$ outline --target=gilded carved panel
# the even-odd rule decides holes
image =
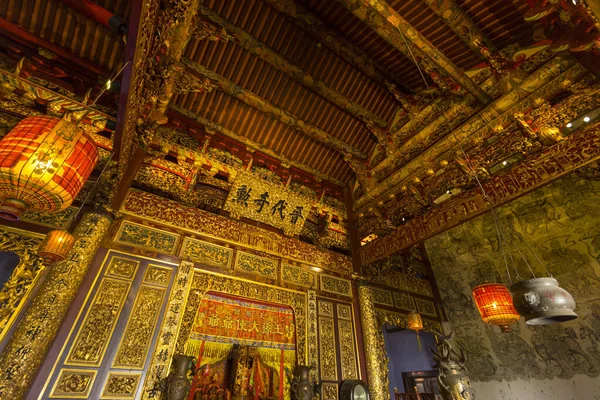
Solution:
[[[110,276],[129,280],[133,280],[138,267],[140,263],[139,261],[115,256],[111,260],[105,276]]]
[[[168,226],[189,231],[201,235],[240,245],[284,258],[305,263],[309,265],[314,265],[348,275],[352,272],[351,258],[338,253],[321,249],[313,245],[238,221],[233,220],[191,207],[184,206],[175,201],[165,199],[149,193],[131,189],[123,206],[120,211],[125,214],[132,215]]]
[[[48,213],[32,211],[27,211],[22,215],[21,220],[56,229],[68,229],[78,209],[75,207],[69,207],[66,209],[56,213]]]
[[[60,398],[83,399],[87,399],[93,385],[97,372],[95,371],[72,369],[62,369],[49,398]]]
[[[312,382],[318,381],[319,374],[318,345],[317,314],[317,305],[316,290],[308,290],[307,295],[307,322],[306,320],[307,328],[307,346],[306,363],[311,369],[309,373]]]
[[[329,301],[319,300],[318,303],[318,314],[321,316],[333,317],[334,316],[333,312],[333,303]]]
[[[412,311],[415,307],[414,301],[413,297],[404,292],[394,292],[393,294],[394,302],[396,307],[399,308]]]
[[[183,258],[192,261],[216,266],[228,269],[230,268],[233,257],[233,249],[226,247],[203,241],[187,237],[184,238],[180,255]]]
[[[336,346],[334,322],[334,318],[319,316],[319,336],[320,352],[321,380],[334,381],[338,381],[337,367]]]
[[[106,383],[102,392],[101,399],[125,399],[130,400],[134,399],[141,377],[141,373],[115,372],[111,371],[106,381]]]
[[[394,303],[391,291],[384,289],[376,287],[371,287],[373,295],[373,301],[376,305],[377,304],[394,307]]]
[[[345,296],[352,297],[352,284],[350,280],[321,274],[320,277],[320,288],[323,292],[327,292],[341,295]]]
[[[351,305],[347,304],[341,304],[339,303],[336,305],[337,309],[337,315],[339,319],[350,320],[352,320],[352,314]]]
[[[300,286],[311,287],[316,287],[316,273],[307,269],[307,268],[297,266],[284,263],[282,263],[281,268],[281,279],[283,282],[292,283]]]
[[[113,368],[120,368],[143,369],[145,364],[147,354],[150,352],[150,344],[160,312],[166,292],[166,288],[159,288],[143,285],[140,289],[138,293],[126,327],[125,332],[120,342],[119,348],[113,364]]]
[[[70,351],[65,364],[71,365],[99,366],[102,361],[105,352],[116,323],[121,311],[132,283],[111,278],[104,278],[101,283],[88,310],[84,320],[79,330],[73,345]]]
[[[161,327],[154,352],[145,381],[142,399],[155,399],[159,397],[159,393],[157,389],[158,382],[162,379],[167,376],[175,348],[177,337],[183,316],[194,273],[193,262],[182,261],[174,278],[174,283],[171,290],[168,302],[169,306],[164,316],[163,322]]]
[[[277,270],[278,264],[277,260],[259,256],[249,253],[238,251],[237,254],[235,266],[235,270],[242,272],[265,277],[273,279],[277,279]]]
[[[127,245],[132,245],[141,248],[162,253],[175,254],[180,235],[174,233],[161,230],[124,220],[121,225],[115,237],[115,242]]]
[[[414,298],[416,305],[417,311],[422,314],[425,315],[433,317],[437,317],[437,314],[435,305],[432,301],[418,298]]]
[[[342,372],[342,380],[351,379],[358,379],[355,345],[355,341],[353,323],[351,320],[344,320],[338,319],[338,327],[339,339],[338,341],[340,349],[341,366]]]
[[[321,388],[322,394],[322,399],[325,400],[338,400],[338,384],[330,383],[323,383]]]
[[[162,286],[168,286],[172,270],[173,269],[151,264],[150,264],[147,269],[144,275],[143,282]]]

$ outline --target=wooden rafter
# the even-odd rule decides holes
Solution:
[[[288,16],[302,29],[314,38],[361,72],[383,87],[387,89],[390,84],[396,84],[404,93],[410,93],[410,90],[406,88],[401,78],[397,77],[385,67],[373,61],[372,58],[348,40],[340,32],[330,27],[317,16],[310,12],[303,6],[299,3],[292,0],[263,0],[280,13]]]
[[[412,58],[405,43],[405,39],[412,47],[419,57],[429,59],[447,73],[455,82],[477,98],[481,102],[486,104],[490,101],[490,97],[450,60],[436,48],[389,5],[382,0],[336,0],[372,29],[381,37],[407,57]]]
[[[302,163],[291,160],[281,154],[271,150],[267,147],[231,130],[219,124],[201,116],[195,114],[188,110],[172,105],[168,109],[167,115],[177,120],[179,120],[189,125],[194,125],[203,127],[210,132],[218,132],[225,136],[230,138],[254,150],[259,151],[276,160],[293,167],[311,174],[323,181],[328,181],[342,187],[346,184],[311,167]]]
[[[234,42],[244,49],[250,52],[286,74],[310,90],[336,106],[345,112],[365,123],[372,129],[382,145],[386,143],[387,133],[384,129],[387,125],[386,121],[361,106],[327,85],[322,81],[312,76],[301,68],[294,64],[265,44],[261,42],[245,31],[220,16],[210,8],[200,5],[198,13],[226,30],[228,34],[232,36]]]
[[[220,75],[189,59],[182,58],[182,63],[186,65],[186,73],[196,76],[200,76],[208,79],[217,85],[218,89],[230,96],[235,98],[256,109],[269,115],[275,119],[316,140],[337,151],[344,155],[350,153],[365,160],[368,156],[361,151],[347,144],[321,129],[304,121],[291,113],[274,105],[267,100],[237,85],[233,82]]]

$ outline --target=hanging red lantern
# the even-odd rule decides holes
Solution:
[[[63,230],[54,230],[49,232],[40,244],[37,254],[43,259],[46,264],[62,261],[66,258],[68,254],[75,242],[75,237],[68,232]]]
[[[25,210],[48,212],[56,212],[67,208],[73,201],[92,171],[98,159],[98,152],[92,139],[81,129],[72,123],[55,117],[47,116],[34,116],[25,118],[0,141],[0,217],[11,220],[18,220]]]
[[[414,311],[412,311],[407,315],[408,327],[409,329],[417,332],[423,329],[423,324],[421,316],[418,312]]]
[[[510,325],[518,321],[520,317],[513,304],[513,300],[507,287],[501,284],[491,283],[487,283],[476,286],[473,290],[473,296],[478,309],[484,322],[499,326],[504,333],[510,332]]]

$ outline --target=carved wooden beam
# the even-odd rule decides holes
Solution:
[[[220,16],[211,9],[200,4],[198,13],[226,30],[228,34],[232,36],[234,42],[244,49],[250,52],[286,74],[301,84],[347,113],[358,119],[368,125],[374,130],[377,138],[384,138],[382,145],[387,145],[387,132],[384,130],[387,126],[387,122],[373,113],[354,102],[297,66],[265,44],[261,42],[245,31]]]
[[[185,72],[192,75],[201,76],[208,79],[216,84],[218,89],[230,96],[235,98],[254,108],[267,114],[279,121],[343,154],[350,153],[363,159],[367,158],[366,154],[359,150],[347,144],[321,129],[306,122],[291,113],[276,106],[265,99],[237,85],[233,82],[195,62],[186,58],[182,58],[182,63],[187,66]]]
[[[385,88],[388,88],[391,83],[402,89],[403,93],[410,93],[409,89],[404,86],[402,78],[396,77],[393,73],[383,66],[376,63],[369,56],[347,39],[338,31],[330,27],[318,17],[312,13],[299,2],[292,0],[263,0],[280,13],[288,16],[302,29],[322,44],[356,68],[365,75]]]
[[[454,130],[453,134],[448,135],[422,152],[419,156],[401,166],[394,165],[393,160],[385,159],[381,164],[386,163],[388,168],[392,168],[395,172],[377,185],[373,190],[357,199],[355,203],[355,209],[360,212],[372,201],[376,201],[395,192],[402,182],[413,177],[425,175],[426,164],[434,164],[438,161],[452,154],[459,142],[468,149],[470,144],[466,142],[485,135],[495,127],[509,121],[514,113],[532,107],[536,99],[550,99],[565,89],[564,83],[572,83],[586,75],[587,71],[570,57],[566,59],[557,56],[534,73],[517,87],[500,98]],[[377,171],[381,171],[385,168],[378,165]]]
[[[517,165],[506,173],[498,175],[483,183],[483,187],[495,206],[502,205],[555,180],[576,169],[600,159],[600,122],[577,132],[561,142]],[[389,235],[371,242],[361,248],[362,265],[366,265],[400,251],[491,210],[491,203],[486,201],[480,189],[476,188],[462,194],[420,217],[411,220]]]
[[[456,4],[454,0],[425,0],[425,3],[439,16],[443,19],[446,23],[463,41],[470,48],[477,53],[482,55],[489,63],[493,70],[500,74],[506,73],[503,67],[503,61],[504,61],[493,44],[483,33],[479,28],[463,10]]]
[[[484,104],[489,103],[490,97],[449,59],[436,48],[389,5],[382,0],[336,0],[354,14],[361,21],[366,24],[391,45],[397,49],[408,58],[412,58],[403,38],[413,47],[419,57],[430,60],[448,74],[454,81]]]
[[[225,127],[206,118],[197,115],[187,109],[182,108],[175,105],[171,105],[168,110],[168,115],[189,125],[194,126],[199,126],[204,127],[207,132],[218,132],[225,136],[235,140],[251,149],[261,152],[272,158],[290,166],[294,167],[300,170],[308,172],[322,181],[328,181],[342,187],[347,184],[342,182],[319,171],[309,166],[299,162],[293,161],[279,153],[277,153],[259,143],[253,141]]]

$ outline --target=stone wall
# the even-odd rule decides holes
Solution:
[[[513,327],[513,332],[504,335],[498,328],[487,325],[482,322],[471,296],[472,287],[482,282],[499,279],[508,285],[507,273],[497,239],[492,217],[489,213],[428,240],[426,246],[444,305],[458,342],[465,348],[470,376],[477,391],[477,398],[486,400],[503,399],[570,399],[585,400],[600,399],[600,321],[600,182],[572,175],[500,208],[499,213],[505,222],[504,230],[533,265],[538,276],[542,275],[542,269],[528,250],[523,239],[543,261],[562,287],[571,292],[577,302],[578,320],[558,325],[535,327],[528,327],[523,319]],[[517,262],[517,270],[524,279],[531,276],[513,246],[511,253]],[[510,273],[515,282],[515,272],[511,264]]]

